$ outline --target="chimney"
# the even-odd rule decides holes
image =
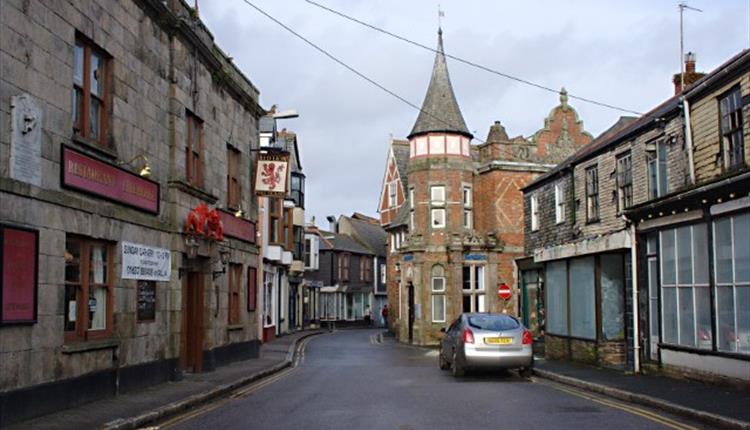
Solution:
[[[338,224],[335,216],[331,215],[328,215],[326,219],[328,220],[329,224],[329,230],[334,233],[338,233]]]
[[[696,55],[692,52],[686,53],[684,59],[685,65],[684,83],[686,88],[687,87],[701,78],[706,75],[704,73],[696,72]],[[681,84],[683,79],[680,72],[673,76],[673,82],[675,90],[675,96],[681,93],[683,89]]]

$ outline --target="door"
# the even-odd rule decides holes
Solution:
[[[407,287],[408,293],[408,335],[409,343],[413,343],[413,329],[415,317],[415,304],[414,289],[414,285],[410,282]]]
[[[522,303],[523,323],[525,327],[529,329],[534,337],[538,338],[541,332],[543,319],[542,314],[543,310],[542,297],[540,290],[541,284],[539,280],[539,270],[522,271]]]
[[[203,337],[204,292],[203,274],[198,272],[188,272],[185,288],[186,288],[185,310],[184,317],[185,319],[183,335],[183,370],[195,373],[202,371]]]

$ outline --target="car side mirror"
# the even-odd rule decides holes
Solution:
[[[440,332],[445,333],[447,332],[445,331],[447,331],[445,327],[441,327],[440,330]]]

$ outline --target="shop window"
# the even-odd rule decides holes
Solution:
[[[596,333],[594,267],[594,257],[585,257],[570,260],[569,276],[570,280],[569,290],[570,294],[570,335],[574,337],[589,339],[596,339]]]
[[[616,174],[618,201],[618,211],[622,211],[632,206],[633,202],[632,164],[631,152],[629,151],[617,157]]]
[[[601,276],[601,291],[602,335],[605,340],[620,340],[624,339],[624,296],[625,292],[624,287],[623,258],[623,254],[604,254],[600,256]]]
[[[66,341],[86,340],[107,337],[111,336],[112,327],[113,285],[113,262],[114,248],[112,244],[77,236],[66,236],[65,273],[64,328]]]
[[[241,188],[241,152],[236,149],[231,147],[227,147],[227,208],[238,209],[241,207],[241,197],[242,193]]]
[[[203,161],[203,121],[188,110],[186,113],[187,132],[186,147],[186,179],[189,184],[198,188],[202,188],[204,184]]]
[[[750,354],[750,239],[750,213],[720,218],[714,222],[714,259],[716,270],[715,280],[716,310],[714,320],[718,329],[717,338],[717,348],[721,351]]]
[[[664,343],[706,349],[712,349],[713,328],[711,323],[710,292],[708,286],[708,250],[706,224],[699,224],[660,231],[661,248],[659,255],[661,264],[662,324],[662,338]]]
[[[667,146],[665,140],[659,140],[653,147],[651,151],[647,152],[647,163],[649,186],[649,198],[654,199],[666,195],[668,191],[668,171]]]
[[[228,268],[228,324],[233,325],[241,323],[240,312],[240,292],[242,276],[242,264],[230,264]]]
[[[76,135],[86,138],[100,145],[106,145],[106,138],[108,122],[109,101],[108,94],[108,70],[110,66],[111,60],[100,48],[89,42],[78,38],[74,46],[73,92],[72,96],[73,102],[73,130]]]
[[[594,222],[599,220],[599,186],[597,166],[593,166],[586,169],[585,173],[586,179],[585,189],[586,193],[586,206],[587,222]]]
[[[725,95],[719,99],[722,148],[722,157],[724,161],[724,168],[728,170],[732,170],[743,167],[745,163],[744,156],[743,125],[741,91],[739,84]]]

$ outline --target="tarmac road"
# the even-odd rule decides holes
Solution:
[[[566,429],[685,429],[701,427],[653,410],[620,402],[539,379],[525,380],[513,372],[473,374],[457,380],[448,372],[437,369],[437,351],[402,345],[387,337],[380,343],[379,330],[344,330],[315,337],[306,341],[296,366],[243,389],[231,396],[161,424],[158,428],[191,429],[394,429],[398,430],[425,429],[530,429],[543,428]]]

